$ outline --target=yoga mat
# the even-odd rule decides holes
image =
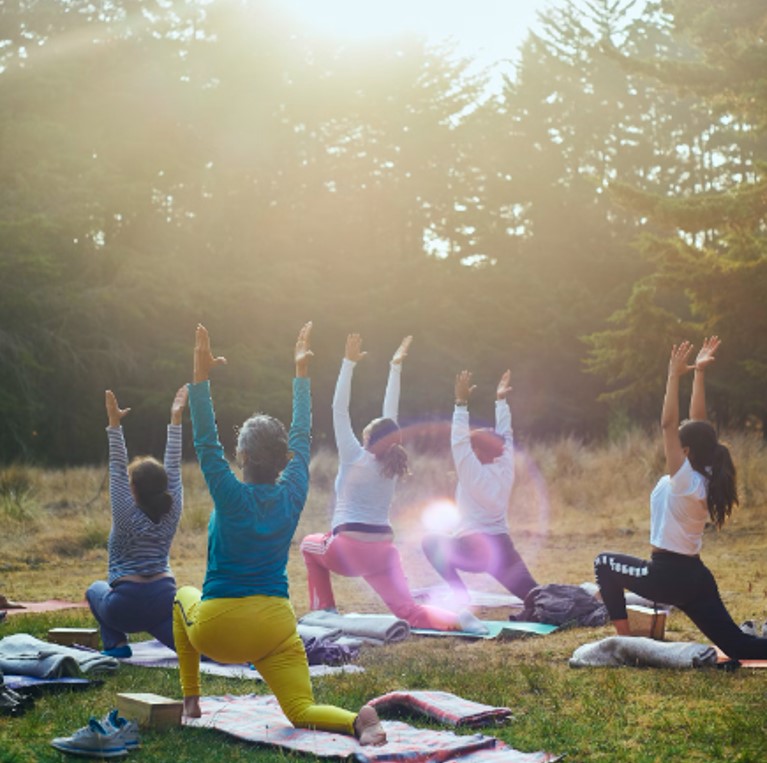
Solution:
[[[75,677],[44,678],[22,675],[4,674],[2,684],[15,691],[33,688],[34,689],[63,688],[84,688],[103,683],[100,681],[93,681],[88,679]]]
[[[763,660],[759,659],[750,659],[746,660],[737,660],[742,668],[767,668],[767,659]],[[723,663],[728,662],[732,659],[726,655],[722,650],[717,647],[714,647],[717,654],[717,663]]]
[[[147,667],[173,669],[178,669],[178,659],[175,652],[156,640],[130,643],[133,654],[130,658],[121,659],[120,662],[140,667]],[[200,660],[200,672],[204,674],[247,680],[263,681],[264,679],[258,671],[245,664],[223,664],[208,660]],[[364,667],[353,665],[332,666],[324,665],[311,665],[308,672],[313,677],[345,673],[357,673],[364,672]]]
[[[216,729],[242,740],[308,753],[318,757],[351,758],[362,763],[405,760],[415,763],[446,761],[463,761],[465,756],[473,753],[503,749],[504,757],[495,756],[486,760],[510,763],[550,763],[560,758],[544,753],[524,754],[506,747],[494,737],[477,734],[459,736],[450,731],[418,729],[402,722],[382,721],[388,737],[386,745],[362,747],[352,736],[314,730],[294,728],[285,717],[274,697],[260,695],[228,696],[218,697],[202,697],[200,701],[203,715],[200,719],[183,718],[183,726]],[[477,758],[472,763],[480,763],[486,758]]]
[[[77,608],[88,608],[88,601],[74,602],[54,599],[38,602],[15,602],[13,603],[23,608],[13,608],[6,610],[8,616],[32,613],[38,613],[68,609]]]
[[[512,640],[537,635],[548,635],[559,628],[555,625],[532,622],[498,621],[481,621],[490,631],[486,634],[479,634],[462,631],[446,631],[427,629],[411,629],[412,634],[427,636],[442,636],[477,639],[487,639]]]
[[[522,608],[523,600],[508,592],[488,592],[469,589],[469,602],[471,606],[494,607],[503,607]],[[436,586],[420,588],[412,590],[413,597],[420,603],[427,603],[437,606],[442,606],[451,609],[455,602],[455,596],[449,587],[440,585]]]

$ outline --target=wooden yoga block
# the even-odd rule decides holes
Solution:
[[[658,610],[648,607],[636,605],[627,605],[627,611],[630,631],[632,636],[642,636],[660,640],[664,640],[667,611],[663,610]]]
[[[142,727],[147,727],[155,729],[162,729],[181,725],[183,704],[181,700],[175,700],[151,693],[117,693],[117,707],[121,715],[136,722]]]
[[[48,630],[48,641],[52,643],[68,646],[76,644],[95,649],[99,649],[99,633],[97,628],[71,628],[61,627]]]

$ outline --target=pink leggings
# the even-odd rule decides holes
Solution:
[[[411,595],[403,569],[399,553],[391,541],[362,541],[349,537],[343,532],[334,536],[330,533],[308,535],[302,540],[301,549],[307,568],[310,606],[313,610],[336,608],[330,577],[331,572],[348,577],[362,577],[381,598],[393,614],[409,623],[411,627],[439,630],[456,630],[460,629],[457,615],[447,610],[418,604]]]

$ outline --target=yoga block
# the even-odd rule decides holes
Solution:
[[[653,608],[636,605],[627,605],[627,611],[630,631],[632,636],[642,636],[660,640],[664,640],[667,611],[653,609]]]
[[[179,700],[175,700],[151,693],[117,693],[117,707],[121,715],[136,722],[142,727],[157,729],[162,729],[181,725],[183,703]]]
[[[97,628],[73,628],[60,627],[48,630],[48,641],[52,643],[68,646],[76,644],[95,649],[99,649],[99,633]]]

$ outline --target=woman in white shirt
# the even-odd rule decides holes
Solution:
[[[422,548],[429,561],[450,586],[456,601],[469,602],[469,593],[458,574],[459,570],[475,573],[488,572],[513,594],[522,599],[537,584],[510,538],[507,515],[514,479],[514,450],[511,411],[507,398],[511,391],[509,369],[501,377],[496,388],[495,429],[470,429],[468,402],[473,391],[472,374],[468,371],[459,372],[455,381],[455,404],[451,433],[451,447],[457,475],[456,501],[461,521],[453,535],[431,534],[423,537]]]
[[[376,592],[392,612],[416,628],[485,632],[485,628],[467,609],[458,614],[436,607],[418,604],[412,597],[398,551],[394,544],[389,512],[397,479],[408,473],[408,460],[397,421],[402,367],[413,337],[405,337],[391,360],[382,417],[372,420],[363,431],[361,444],[354,433],[349,412],[353,369],[365,355],[359,334],[351,334],[347,338],[344,356],[333,400],[333,424],[339,456],[339,469],[335,484],[336,500],[330,533],[308,535],[300,545],[307,568],[310,606],[314,610],[336,610],[336,605],[330,577],[331,572],[349,577],[362,577]]]
[[[705,368],[714,361],[719,338],[706,338],[693,366],[687,363],[693,347],[688,341],[672,348],[661,421],[664,449],[668,474],[661,478],[651,495],[651,560],[647,561],[628,555],[606,552],[595,558],[595,572],[603,600],[619,635],[630,635],[625,603],[624,588],[652,600],[665,602],[680,608],[710,640],[732,659],[767,659],[767,639],[745,634],[731,618],[722,601],[714,577],[700,559],[703,532],[708,521],[721,528],[738,501],[735,469],[728,448],[719,442],[714,428],[706,421],[705,386]],[[679,379],[693,369],[694,373],[689,420],[679,425]]]

